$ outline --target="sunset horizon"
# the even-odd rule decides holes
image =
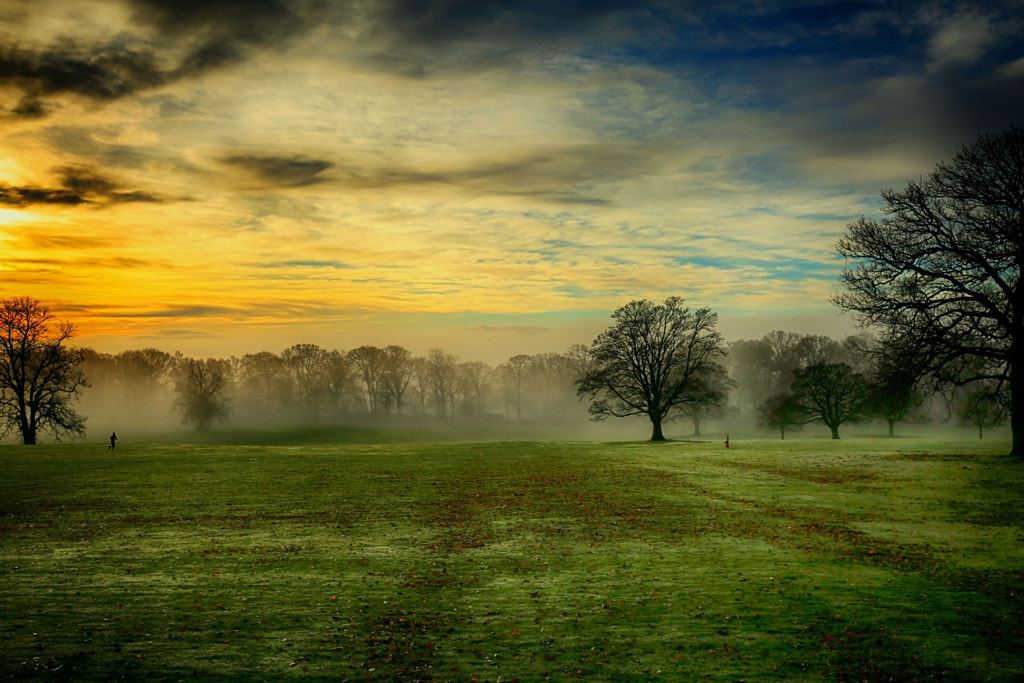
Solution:
[[[516,353],[558,352],[593,340],[614,310],[632,300],[681,296],[691,308],[711,307],[727,339],[759,338],[774,328],[842,338],[860,330],[829,302],[844,265],[834,246],[852,220],[881,216],[881,191],[923,177],[977,138],[1020,122],[1024,108],[1024,47],[1017,3],[771,3],[757,7],[676,3],[319,3],[283,0],[167,3],[156,0],[0,0],[0,297],[31,296],[79,328],[76,344],[108,353],[147,347],[205,357],[239,355],[311,342],[327,348],[398,344],[421,356],[435,346],[467,359],[497,364]]]

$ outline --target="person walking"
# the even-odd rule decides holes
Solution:
[[[117,437],[116,432],[111,434],[110,439],[110,444],[108,448],[108,450],[114,450],[116,445]]]

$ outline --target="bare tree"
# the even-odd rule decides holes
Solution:
[[[701,400],[699,377],[724,354],[724,341],[715,328],[718,317],[707,308],[690,311],[679,297],[670,297],[661,305],[645,300],[632,301],[611,314],[615,323],[596,338],[592,345],[596,367],[579,381],[578,393],[591,399],[590,413],[596,421],[611,416],[647,415],[652,425],[652,441],[664,440],[662,424],[670,412],[688,403]]]
[[[729,349],[728,363],[733,377],[753,405],[759,405],[769,396],[787,393],[796,371],[814,364],[847,361],[848,354],[840,343],[826,336],[814,335],[802,335],[792,332],[774,330],[758,340],[743,340],[733,343]]]
[[[31,445],[36,443],[39,430],[51,431],[55,438],[85,436],[85,419],[76,413],[71,405],[87,382],[79,367],[83,360],[82,352],[66,346],[76,333],[73,323],[57,321],[47,307],[31,297],[0,298],[0,428],[3,436],[15,429],[19,430],[24,444]]]
[[[240,359],[239,368],[239,380],[247,395],[252,397],[265,409],[286,401],[292,392],[287,363],[280,355],[267,351],[251,354],[247,354]]]
[[[417,356],[412,359],[411,364],[411,369],[413,382],[411,382],[415,392],[418,414],[426,414],[427,410],[427,398],[430,391],[430,368],[428,358],[421,356]]]
[[[427,370],[430,385],[433,391],[434,401],[440,416],[445,417],[450,410],[454,412],[456,388],[456,364],[458,360],[457,356],[445,352],[439,348],[433,348],[428,352],[427,361]]]
[[[757,421],[760,426],[770,429],[780,429],[780,439],[785,441],[786,429],[797,428],[808,422],[802,406],[796,396],[790,393],[770,395],[759,407]]]
[[[362,382],[365,392],[365,398],[368,412],[375,414],[386,410],[388,398],[388,389],[385,383],[385,367],[387,355],[384,350],[376,346],[364,345],[348,352],[347,356],[356,374]]]
[[[728,401],[731,390],[736,386],[736,382],[730,379],[724,367],[716,363],[709,364],[706,370],[695,377],[692,392],[692,400],[683,403],[680,407],[681,413],[693,423],[693,436],[701,436],[701,427],[705,420],[721,418],[729,413]]]
[[[325,392],[330,401],[330,408],[336,413],[346,413],[354,388],[353,370],[351,361],[347,354],[337,350],[333,350],[326,353],[322,361]]]
[[[522,421],[524,392],[529,372],[531,361],[530,356],[523,354],[519,354],[512,357],[498,368],[501,376],[506,404],[506,417],[509,417],[507,408],[510,404],[515,407],[516,419]]]
[[[726,362],[730,375],[737,384],[741,401],[744,396],[751,407],[757,406],[772,392],[773,382],[771,365],[772,349],[765,340],[739,340],[729,345],[727,352]]]
[[[328,354],[326,350],[314,344],[303,343],[294,345],[284,350],[281,355],[288,369],[294,385],[297,398],[311,411],[315,412],[319,409],[318,403],[323,394],[326,382],[324,374],[324,362]]]
[[[998,135],[980,136],[973,145],[964,146],[949,164],[941,162],[927,179],[909,182],[905,189],[882,191],[885,217],[879,221],[863,218],[849,225],[845,236],[837,243],[837,250],[851,262],[842,277],[846,291],[833,298],[837,305],[856,314],[864,327],[880,327],[891,337],[915,344],[927,356],[932,373],[956,382],[990,381],[1008,389],[1013,454],[1024,458],[1024,374],[1019,363],[1024,354],[1024,292],[1019,281],[1024,257],[1024,128],[1014,127]]]
[[[1005,423],[1007,415],[1005,396],[1001,395],[992,385],[984,385],[968,391],[957,409],[957,416],[962,423],[977,426],[979,439],[983,439],[983,429],[996,427]]]
[[[575,380],[577,379],[571,359],[567,355],[556,353],[541,353],[532,356],[529,368],[529,393],[534,413],[551,418],[560,414],[564,414],[570,403],[569,399],[575,395]]]
[[[792,388],[802,411],[806,415],[809,422],[819,422],[830,428],[832,439],[839,439],[839,428],[843,423],[861,421],[867,415],[867,382],[861,374],[855,373],[850,365],[845,363],[821,363],[798,370]]]
[[[151,395],[159,389],[163,381],[174,365],[174,359],[171,354],[154,348],[143,348],[145,349],[127,350],[117,354],[114,358],[128,397],[133,400],[138,400]]]
[[[895,425],[908,417],[924,403],[925,395],[921,388],[927,373],[926,364],[915,350],[901,345],[898,340],[886,339],[879,340],[859,339],[850,344],[855,356],[861,360],[861,364],[869,368],[869,384],[867,398],[867,407],[870,413],[887,424],[889,436],[894,436]]]
[[[231,413],[231,401],[228,395],[231,384],[231,366],[229,361],[211,358],[205,359],[179,358],[173,371],[176,397],[174,407],[181,412],[183,422],[192,424],[200,432],[207,432],[214,420],[225,422]]]
[[[585,375],[595,367],[592,350],[589,346],[582,344],[573,344],[566,351],[565,356],[568,360],[572,371],[573,382]]]
[[[486,363],[479,361],[469,361],[459,364],[457,369],[460,392],[464,399],[464,412],[474,417],[478,417],[484,413],[484,401],[489,387],[492,370]]]
[[[412,353],[404,347],[397,345],[390,345],[384,348],[384,359],[382,372],[383,385],[390,399],[394,401],[396,414],[402,414],[403,401],[414,373]]]

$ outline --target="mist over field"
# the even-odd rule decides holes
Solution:
[[[326,440],[377,440],[390,433],[389,441],[460,440],[639,440],[647,437],[650,423],[642,416],[594,421],[588,413],[589,400],[577,394],[578,365],[585,348],[577,345],[564,354],[517,355],[496,367],[477,361],[463,361],[435,349],[435,375],[411,370],[417,359],[410,354],[401,356],[409,365],[400,403],[378,387],[379,395],[371,399],[367,383],[352,362],[343,362],[333,390],[322,375],[317,386],[300,387],[302,378],[290,372],[282,355],[265,352],[221,361],[231,377],[224,390],[229,409],[223,420],[213,420],[202,433],[186,420],[176,403],[174,362],[183,359],[152,349],[105,355],[89,350],[84,367],[90,386],[83,389],[77,407],[87,418],[85,441],[105,443],[112,431],[117,433],[122,444],[153,440],[284,440],[292,429],[299,440],[304,429]],[[722,403],[708,407],[696,425],[692,415],[673,413],[665,428],[670,439],[722,442],[727,435],[733,440],[770,438],[774,430],[758,422],[758,408],[764,398],[791,381],[791,370],[816,358],[774,360],[793,367],[776,367],[778,388],[771,386],[768,367],[752,367],[740,356],[760,339],[731,343],[732,355],[724,357],[730,385]],[[977,434],[977,427],[958,418],[955,409],[963,394],[949,396],[936,392],[923,396],[895,429],[897,436],[929,435],[957,440]],[[792,345],[814,343],[837,360],[851,360],[845,346],[825,336],[772,333]],[[843,438],[885,435],[887,427],[880,418],[868,416],[843,427]],[[794,425],[785,438],[828,438],[828,428],[818,424]],[[1005,424],[984,429],[984,438],[1006,438]],[[160,369],[139,364],[139,357],[149,354]],[[322,352],[321,360],[332,358],[326,350],[304,345]]]

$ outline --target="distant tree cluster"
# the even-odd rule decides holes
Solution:
[[[239,357],[195,359],[147,347],[110,354],[68,347],[75,328],[57,320],[35,299],[0,299],[0,415],[5,434],[17,429],[25,443],[35,443],[39,431],[48,431],[58,438],[84,436],[85,420],[72,405],[84,393],[92,405],[118,406],[118,417],[155,425],[172,412],[199,432],[230,419],[263,425],[405,418],[447,421],[569,422],[583,417],[579,398],[589,399],[590,418],[644,416],[652,423],[651,440],[664,440],[663,424],[680,418],[691,421],[696,436],[705,420],[735,420],[746,405],[755,408],[759,425],[785,433],[814,421],[825,425],[837,439],[840,425],[874,419],[887,423],[891,434],[896,423],[918,416],[938,389],[950,416],[983,431],[1003,423],[1009,414],[1006,388],[989,380],[950,385],[898,339],[861,335],[839,342],[827,337],[775,331],[758,340],[742,340],[727,346],[715,328],[718,317],[707,308],[691,310],[676,296],[659,303],[636,299],[612,314],[613,324],[589,346],[575,344],[564,353],[517,354],[496,367],[477,361],[463,361],[437,347],[420,357],[401,346],[361,346],[346,352],[298,343],[278,353],[264,351]]]
[[[346,351],[327,349],[314,344],[296,344],[279,353],[265,351],[224,359],[196,359],[152,349],[131,350],[111,355],[85,349],[83,369],[93,384],[91,391],[99,401],[128,403],[144,420],[174,410],[184,422],[203,432],[228,418],[261,423],[318,422],[396,417],[479,420],[548,420],[581,415],[582,411],[575,396],[575,381],[589,363],[590,350],[578,344],[564,353],[520,354],[495,367],[479,361],[464,361],[438,347],[419,357],[398,344],[381,347],[366,345]]]
[[[833,438],[838,439],[841,425],[877,421],[886,425],[889,435],[895,435],[895,426],[903,421],[926,421],[933,404],[940,403],[946,406],[945,420],[957,418],[961,423],[977,427],[979,431],[1004,424],[1008,414],[1008,400],[992,382],[974,381],[962,385],[952,384],[931,371],[923,358],[891,337],[879,338],[864,333],[839,342],[828,337],[775,331],[758,340],[741,340],[730,345],[726,363],[737,386],[738,406],[754,409],[756,422],[762,427],[778,431],[781,438],[807,424],[818,423],[828,428]]]
[[[774,331],[757,340],[743,340],[735,342],[729,348],[728,365],[740,391],[741,400],[756,408],[758,423],[766,428],[777,429],[784,440],[786,431],[816,421],[829,428],[833,438],[839,439],[839,428],[842,424],[863,421],[873,415],[868,388],[870,383],[865,376],[867,358],[862,349],[869,343],[863,336],[840,342],[822,335],[800,335],[792,332]]]

